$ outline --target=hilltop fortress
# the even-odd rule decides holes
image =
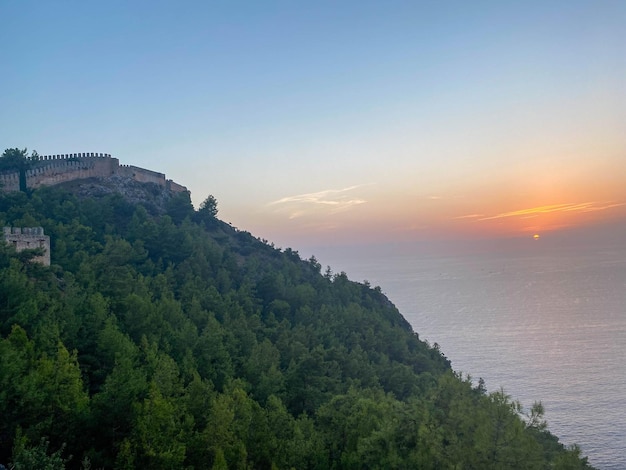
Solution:
[[[109,154],[97,153],[91,153],[81,153],[40,156],[38,161],[33,162],[33,166],[25,172],[26,182],[26,188],[33,189],[42,186],[50,186],[70,181],[96,177],[107,179],[115,176],[129,178],[142,183],[152,183],[174,192],[188,191],[186,187],[166,178],[164,174],[130,165],[120,165],[118,159],[113,157]],[[18,191],[20,187],[20,172],[17,170],[0,174],[0,191]]]

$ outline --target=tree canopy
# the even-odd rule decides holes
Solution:
[[[39,161],[39,155],[35,150],[29,156],[27,148],[21,150],[18,148],[10,148],[5,150],[0,158],[0,172],[15,171],[19,172],[20,178],[20,191],[26,191],[26,170],[32,167],[35,162]]]
[[[200,469],[334,469],[373,468],[590,469],[578,448],[565,448],[545,427],[540,404],[528,412],[502,391],[487,393],[484,386],[454,372],[440,350],[423,342],[380,289],[350,281],[344,273],[322,275],[317,259],[303,260],[295,250],[279,250],[216,219],[217,205],[214,198],[194,212],[188,197],[173,198],[167,214],[153,215],[141,204],[131,204],[116,194],[81,198],[61,187],[44,187],[28,193],[0,193],[0,221],[7,226],[41,225],[51,237],[51,267],[22,261],[11,247],[0,243],[0,461],[15,468]],[[202,210],[215,221],[207,227]]]

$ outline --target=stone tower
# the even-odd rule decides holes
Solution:
[[[42,227],[26,227],[22,228],[18,227],[4,227],[4,239],[7,244],[14,246],[17,252],[27,249],[44,248],[44,255],[33,258],[34,261],[41,262],[43,265],[50,266],[50,236],[44,235],[44,231]]]

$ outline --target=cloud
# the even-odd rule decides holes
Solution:
[[[605,210],[626,205],[626,203],[617,203],[610,201],[612,202],[597,202],[569,203],[557,204],[541,206],[502,213],[491,216],[483,217],[477,220],[481,221],[512,217],[530,218],[542,214],[557,212],[588,212]]]
[[[300,217],[312,212],[326,209],[331,214],[345,211],[355,206],[363,204],[368,201],[348,194],[358,188],[365,185],[355,185],[341,189],[329,189],[316,192],[285,197],[269,203],[268,206],[277,206],[279,210],[285,210],[289,211],[289,218],[292,219]]]
[[[584,212],[588,212],[599,211],[609,209],[626,205],[626,203],[603,203],[607,205],[601,206],[596,206],[590,207],[582,211]]]
[[[485,216],[484,214],[470,214],[466,215],[454,217],[453,218],[454,220],[463,219],[476,219],[481,218]]]

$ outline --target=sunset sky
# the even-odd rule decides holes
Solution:
[[[301,247],[376,242],[528,236],[626,222],[626,1],[472,1],[427,2],[411,1],[225,1],[159,2],[0,1],[0,64],[0,145],[53,154],[94,151],[109,153],[126,163],[162,172],[190,189],[196,206],[210,193],[218,199],[221,219],[281,246]]]

